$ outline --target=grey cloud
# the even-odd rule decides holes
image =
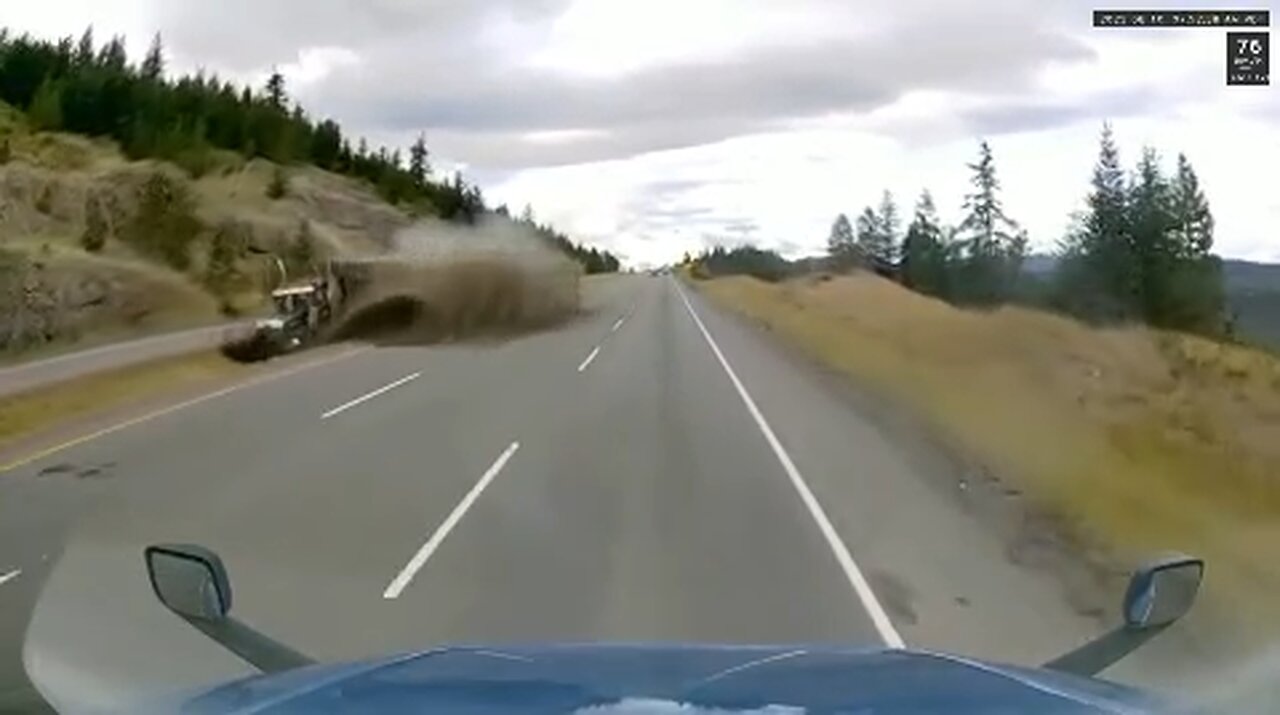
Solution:
[[[1135,116],[1153,116],[1165,111],[1173,112],[1182,100],[1191,98],[1206,82],[1189,80],[1169,86],[1148,86],[1093,92],[1069,101],[1051,100],[994,99],[983,106],[969,109],[960,113],[961,122],[969,132],[976,135],[995,135],[1054,128],[1085,120],[1092,121],[1112,120]]]
[[[429,143],[438,154],[454,157],[464,157],[471,164],[511,169],[585,163],[615,159],[640,153],[680,148],[706,143],[750,131],[756,124],[730,117],[714,118],[682,122],[677,119],[619,126],[604,130],[602,134],[556,143],[533,142],[518,132],[470,132],[459,129],[439,131],[421,123],[412,132],[401,130],[407,136],[425,127]],[[323,102],[328,112],[341,116],[341,110]]]
[[[713,208],[690,206],[688,207],[660,207],[651,209],[648,215],[650,219],[662,222],[678,223],[697,218],[714,215]]]
[[[662,198],[680,194],[686,191],[704,186],[705,181],[694,179],[665,179],[649,182],[641,187],[641,192],[648,197],[657,198]]]
[[[783,255],[791,257],[812,253],[812,247],[806,246],[791,240],[785,239],[780,239],[771,243],[769,247]]]
[[[727,233],[734,234],[744,237],[749,237],[755,234],[759,231],[759,226],[754,220],[742,218],[726,220],[723,224],[722,230]]]
[[[970,133],[981,136],[1007,134],[1053,128],[1085,120],[1117,119],[1147,112],[1161,97],[1150,91],[1131,91],[1122,92],[1107,92],[1072,101],[997,101],[984,106],[967,110],[960,114],[962,122]]]
[[[526,47],[494,47],[485,31],[499,14],[522,23],[522,31],[538,39],[570,0],[490,0],[484,4],[451,0],[315,0],[304,2],[153,0],[153,9],[170,48],[214,69],[244,71],[293,60],[301,48],[321,46],[345,46],[361,59],[314,84],[297,88],[300,100],[317,114],[337,117],[358,133],[407,137],[425,130],[436,155],[467,163],[473,169],[494,171],[599,161],[708,143],[832,112],[867,111],[887,104],[909,90],[934,88],[1015,97],[1045,63],[1090,59],[1092,52],[1074,36],[1088,23],[1088,13],[1068,0],[1044,0],[1031,8],[1019,0],[991,0],[978,9],[943,0],[904,4],[890,0],[867,0],[855,8],[842,0],[812,0],[802,7],[853,28],[847,36],[787,44],[782,37],[734,56],[655,67],[610,80],[575,77],[522,65]],[[530,141],[528,133],[558,130],[593,130],[590,134],[554,143]],[[1022,126],[1056,119],[1057,112],[1020,112]],[[1015,120],[1010,116],[971,116],[973,123],[994,125]]]
[[[1091,58],[1091,50],[1066,34],[1033,25],[1014,31],[981,35],[982,19],[959,13],[947,22],[931,22],[903,32],[898,28],[867,37],[833,39],[810,45],[774,45],[732,58],[649,68],[615,80],[579,78],[467,55],[464,47],[427,46],[417,37],[379,44],[365,55],[363,64],[344,68],[309,92],[308,99],[321,109],[364,126],[377,125],[388,131],[429,131],[438,149],[464,157],[470,163],[510,167],[576,163],[628,156],[642,152],[690,146],[777,126],[786,121],[837,111],[865,111],[889,103],[910,88],[940,88],[1005,93],[1024,87],[1043,62]],[[525,141],[525,133],[566,129],[595,130],[600,133],[554,144]]]
[[[405,42],[413,46],[417,37],[422,49],[472,46],[479,27],[494,13],[505,13],[514,18],[531,22],[546,21],[561,12],[570,0],[491,0],[481,3],[452,0],[262,0],[150,0],[149,10],[171,51],[215,69],[243,72],[292,61],[302,48],[322,46],[341,46],[357,51],[389,42]]]
[[[837,108],[869,108],[893,99],[894,90],[872,71],[859,78],[821,48],[795,48],[761,54],[730,62],[690,64],[646,70],[620,80],[573,78],[527,68],[507,68],[462,78],[451,66],[411,68],[398,75],[382,72],[380,63],[344,69],[315,93],[320,102],[349,106],[366,120],[379,120],[395,130],[415,127],[468,132],[529,132],[568,129],[612,129],[615,141],[624,132],[641,132],[659,122],[674,131],[681,125],[714,120],[734,125],[790,116],[802,116]]]
[[[689,192],[706,186],[705,182],[683,179],[651,182],[636,189],[620,209],[619,223],[625,232],[645,234],[653,232],[666,233],[675,230],[704,230],[723,226],[729,220],[712,207],[692,201]]]

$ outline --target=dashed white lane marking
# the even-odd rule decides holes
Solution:
[[[418,378],[421,373],[416,372],[383,386],[332,409],[322,414],[320,419],[326,419],[342,412]]]
[[[625,321],[627,316],[624,315],[617,320],[612,326],[610,332],[616,332],[622,325]]]
[[[600,346],[596,346],[587,356],[577,368],[577,372],[583,372],[597,356],[601,350]]]
[[[734,370],[681,289],[677,284],[676,288],[688,312],[733,384],[742,400],[825,538],[836,559],[886,645],[892,648],[903,648],[905,643],[875,595],[862,572],[818,501]]]
[[[415,575],[438,548],[451,531],[519,448],[519,442],[513,442],[497,459],[459,503],[386,588],[383,594],[384,599],[396,599],[408,585]]]
[[[359,347],[338,354],[315,360],[278,371],[269,373],[142,415],[34,452],[7,464],[0,465],[0,474],[52,455],[74,446],[88,442],[118,431],[236,392],[245,388],[285,377],[316,367],[348,358],[367,351],[370,347]]]
[[[0,586],[7,582],[19,576],[23,572],[19,569],[15,569],[7,573],[0,575]]]

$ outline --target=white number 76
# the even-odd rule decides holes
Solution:
[[[1239,53],[1246,53],[1256,55],[1261,54],[1261,43],[1259,39],[1254,38],[1252,39],[1238,39],[1237,41]]]

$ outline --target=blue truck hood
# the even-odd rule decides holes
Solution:
[[[344,665],[324,665],[230,682],[185,701],[178,710],[192,714],[263,713],[459,713],[472,714],[547,713],[687,715],[742,713],[768,715],[833,712],[860,713],[1165,713],[1166,705],[1144,693],[1106,682],[1046,671],[1017,668],[925,651],[797,646],[543,645],[502,647],[454,647]]]

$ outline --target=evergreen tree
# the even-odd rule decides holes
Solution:
[[[1139,263],[1134,244],[1128,203],[1129,191],[1109,125],[1104,125],[1100,141],[1099,157],[1094,169],[1084,212],[1073,215],[1066,239],[1062,242],[1061,261],[1055,277],[1056,306],[1079,315],[1107,321],[1139,317]]]
[[[342,168],[344,150],[349,155],[349,147],[342,136],[340,128],[336,123],[330,120],[325,120],[316,126],[310,142],[310,157],[313,162],[320,167],[332,170]]]
[[[1006,299],[1011,295],[1025,248],[1025,240],[1016,223],[1005,214],[998,195],[1000,187],[992,153],[989,145],[985,140],[980,143],[979,160],[966,166],[974,173],[970,180],[974,190],[965,196],[964,207],[968,212],[957,229],[962,235],[963,264],[957,294],[960,299],[987,305]]]
[[[1129,218],[1132,251],[1136,259],[1134,304],[1147,320],[1159,320],[1160,306],[1164,304],[1170,260],[1175,257],[1170,240],[1174,226],[1172,212],[1170,187],[1160,168],[1158,155],[1152,147],[1143,147],[1136,173],[1129,192]]]
[[[428,154],[424,136],[420,134],[410,148],[410,157],[409,172],[415,184],[420,187],[425,185],[429,171]]]
[[[787,277],[791,271],[787,261],[774,251],[760,249],[750,245],[745,245],[729,249],[719,246],[704,252],[695,260],[699,269],[694,277],[709,277],[721,275],[750,275],[765,281],[778,281]]]
[[[878,242],[879,253],[875,256],[885,264],[891,264],[896,260],[900,227],[897,208],[890,192],[886,189],[882,195],[878,216],[879,220],[878,237]]]
[[[1179,257],[1187,259],[1199,259],[1209,255],[1213,246],[1214,221],[1196,174],[1184,154],[1179,153],[1172,191],[1172,211],[1175,223],[1173,241]]]
[[[1091,180],[1091,190],[1086,200],[1087,209],[1075,231],[1068,238],[1066,256],[1068,263],[1062,276],[1068,281],[1064,291],[1070,294],[1068,302],[1095,317],[1117,318],[1137,314],[1138,266],[1129,224],[1128,191],[1119,153],[1110,123],[1104,123],[1099,142],[1099,152]]]
[[[859,261],[870,261],[882,252],[881,237],[881,219],[872,207],[865,207],[863,211],[855,220],[855,244]]]
[[[92,25],[86,28],[79,41],[73,57],[73,62],[74,66],[80,69],[91,67],[95,62],[95,49]]]
[[[114,36],[107,44],[102,47],[99,53],[97,63],[101,67],[115,73],[123,73],[127,67],[127,54],[125,49],[123,36]]]
[[[1212,243],[1210,216],[1202,195],[1197,202],[1198,183],[1185,158],[1181,163],[1182,178],[1172,183],[1161,174],[1159,157],[1154,149],[1147,147],[1143,151],[1130,192],[1129,205],[1134,249],[1138,260],[1141,313],[1147,323],[1161,327],[1219,334],[1224,328],[1224,314],[1220,261],[1208,253]]]
[[[1144,147],[1131,180],[1126,182],[1110,127],[1104,125],[1099,156],[1092,179],[1087,211],[1079,217],[1065,242],[1064,260],[1057,279],[1057,305],[1086,317],[1106,319],[1137,319],[1161,327],[1219,334],[1226,328],[1220,260],[1210,254],[1213,243],[1213,219],[1197,178],[1185,156],[1179,156],[1177,170],[1172,180],[1163,175],[1159,155],[1153,148]]]
[[[903,282],[908,287],[927,294],[945,298],[950,297],[950,285],[951,257],[944,233],[939,221],[931,194],[925,189],[918,200],[913,219],[908,228],[902,246],[902,253],[900,270]]]
[[[140,68],[140,73],[143,79],[154,82],[162,81],[165,64],[160,33],[156,33]]]
[[[834,221],[830,231],[827,243],[827,251],[833,265],[837,268],[844,268],[855,264],[857,250],[852,227],[847,216],[841,212]]]
[[[284,76],[274,68],[266,83],[266,95],[269,105],[273,108],[281,112],[285,111],[285,107],[287,99]]]

